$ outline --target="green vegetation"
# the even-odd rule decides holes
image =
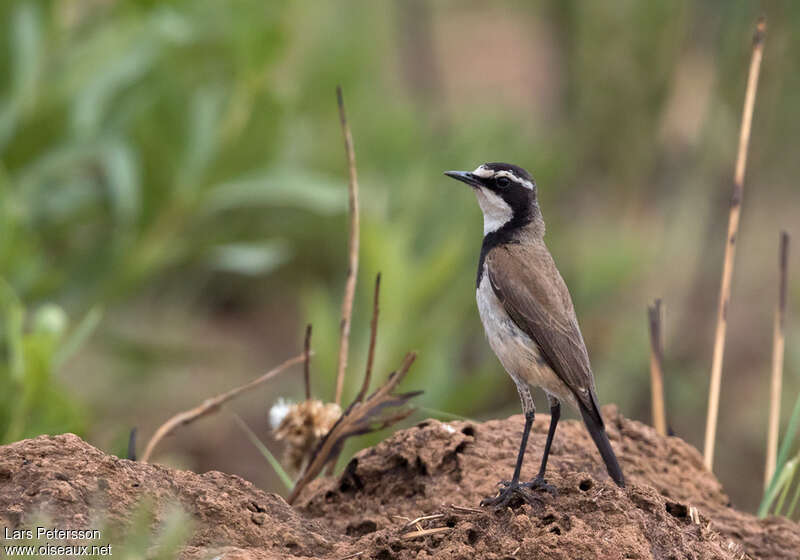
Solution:
[[[332,396],[346,248],[346,168],[334,96],[334,85],[342,83],[355,143],[362,195],[362,244],[346,402],[356,393],[366,357],[372,278],[381,270],[384,281],[375,378],[396,367],[407,349],[420,352],[403,388],[426,390],[418,404],[447,413],[479,418],[518,412],[515,390],[486,346],[474,306],[474,274],[480,234],[480,213],[470,193],[443,179],[440,173],[500,159],[530,168],[539,185],[550,247],[572,292],[604,402],[617,402],[628,417],[650,418],[646,304],[659,295],[665,302],[665,377],[668,422],[678,435],[700,446],[730,183],[752,26],[759,13],[752,3],[594,2],[553,0],[495,3],[350,1],[333,3],[193,0],[84,2],[18,0],[0,3],[0,434],[6,441],[45,432],[77,431],[108,448],[136,422],[143,437],[164,417],[150,395],[201,400],[208,385],[244,367],[226,354],[217,356],[218,375],[180,383],[164,371],[205,359],[194,347],[136,337],[159,326],[153,309],[175,311],[176,332],[191,337],[197,324],[247,341],[264,368],[287,358],[286,339],[301,342],[303,324],[314,323],[313,391],[319,398]],[[767,411],[774,242],[781,226],[800,238],[796,217],[800,163],[794,153],[800,134],[800,75],[793,70],[800,46],[800,4],[787,0],[763,6],[771,23],[754,123],[725,365],[717,459],[718,473],[738,504],[756,508],[760,476]],[[790,311],[784,389],[789,396],[800,392],[798,337]],[[267,394],[241,414],[261,437],[267,405],[279,395]],[[207,436],[207,451],[179,458],[213,467],[216,438]],[[789,309],[798,307],[798,275],[790,274]],[[75,379],[111,389],[90,398]],[[300,396],[301,382],[280,387]],[[265,331],[279,341],[255,341]],[[260,482],[282,488],[277,477]]]
[[[292,490],[294,483],[292,479],[272,452],[264,444],[246,423],[237,415],[233,412],[232,416],[237,424],[248,439],[259,451],[263,457],[269,464],[283,484],[288,493]]]
[[[5,389],[0,395],[0,444],[45,433],[69,431],[81,432],[85,423],[81,408],[75,398],[66,394],[63,385],[54,380],[54,373],[81,345],[97,324],[100,318],[99,311],[91,310],[78,325],[69,330],[65,313],[59,306],[52,304],[43,305],[33,314],[28,313],[10,287],[0,280],[0,302],[6,358],[0,365],[0,384]]]
[[[794,456],[790,457],[793,448],[797,448],[797,434],[800,427],[800,395],[795,404],[778,453],[775,471],[769,484],[765,490],[758,512],[759,516],[763,517],[768,514],[781,515],[792,518],[795,514],[800,498],[800,448]],[[785,500],[794,486],[794,490],[789,503]]]
[[[140,560],[144,558],[155,560],[171,560],[177,557],[180,550],[190,538],[194,530],[195,521],[177,504],[169,504],[156,520],[155,507],[150,499],[144,499],[134,508],[130,520],[123,526],[102,511],[91,529],[99,531],[100,538],[95,540],[70,540],[64,541],[39,538],[16,541],[21,547],[29,546],[36,550],[45,545],[54,551],[57,547],[74,547],[84,545],[88,547],[88,553],[82,557],[93,559],[107,558],[111,556],[125,560]],[[62,529],[54,526],[47,516],[37,515],[31,524],[17,529],[29,529],[36,536],[38,527]],[[34,557],[56,556],[52,554],[38,554]],[[26,554],[19,554],[8,557],[23,558]],[[99,553],[91,552],[100,549]]]
[[[137,506],[130,523],[124,530],[120,527],[110,527],[100,532],[104,542],[121,543],[113,548],[113,556],[133,560],[143,558],[151,558],[155,560],[169,560],[177,557],[180,550],[191,536],[194,528],[194,520],[176,503],[163,514],[160,522],[154,526],[155,517],[153,505],[146,500]]]

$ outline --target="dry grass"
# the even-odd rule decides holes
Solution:
[[[754,107],[763,52],[764,39],[766,31],[766,23],[763,18],[758,22],[753,41],[753,47],[741,122],[740,136],[734,178],[733,194],[731,198],[729,217],[716,326],[711,373],[704,450],[704,463],[709,470],[713,470],[713,465],[719,406],[719,400],[727,323],[728,309],[730,304],[732,276],[743,194],[744,180]]]
[[[342,308],[340,328],[340,343],[338,357],[336,382],[335,403],[340,404],[343,390],[345,373],[347,366],[353,302],[355,291],[358,267],[359,241],[359,231],[360,227],[359,218],[358,181],[354,149],[352,136],[346,116],[341,87],[337,87],[337,97],[340,119],[344,137],[345,149],[347,158],[349,179],[348,184],[349,215],[350,219],[348,245],[348,266]]]

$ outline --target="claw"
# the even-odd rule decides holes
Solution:
[[[484,498],[479,504],[483,507],[492,507],[496,509],[502,509],[512,501],[515,497],[519,497],[526,503],[530,505],[535,505],[537,498],[530,492],[527,484],[520,484],[516,482],[502,481],[497,485],[505,487],[498,492],[497,496]]]
[[[554,496],[558,495],[557,494],[557,489],[552,485],[548,484],[544,478],[538,476],[530,482],[529,481],[520,485],[533,490],[542,490]]]

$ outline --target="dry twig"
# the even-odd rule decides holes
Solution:
[[[128,447],[126,457],[129,460],[136,461],[136,450],[137,428],[135,427],[130,430],[129,436]]]
[[[310,370],[310,345],[312,330],[312,325],[309,323],[306,328],[304,343],[304,380],[306,401],[311,400]]]
[[[742,117],[737,159],[734,178],[733,192],[730,204],[729,219],[722,276],[712,363],[704,452],[704,464],[711,471],[713,466],[714,450],[717,425],[724,349],[727,323],[727,316],[730,300],[731,282],[742,200],[748,148],[755,100],[762,57],[766,23],[762,17],[758,22],[753,41],[753,47]]]
[[[775,312],[774,325],[770,401],[770,410],[764,484],[765,490],[771,480],[775,470],[779,435],[779,423],[785,339],[786,306],[787,292],[788,264],[789,236],[787,232],[782,231],[780,237],[779,260],[779,282],[778,299]]]
[[[411,531],[400,536],[405,539],[410,539],[422,537],[433,534],[450,531],[452,528],[444,526],[446,527],[442,527],[427,529]]]
[[[437,513],[439,514],[434,514],[423,516],[421,516],[407,522],[401,529],[406,529],[418,524],[423,521],[428,521],[444,517],[444,513]]]
[[[648,307],[651,349],[650,358],[652,419],[655,430],[661,435],[667,435],[663,377],[663,352],[661,328],[662,312],[662,299],[656,299],[653,305]]]
[[[335,404],[340,404],[343,390],[345,372],[347,365],[350,329],[358,266],[359,240],[359,216],[358,183],[354,148],[351,132],[346,117],[341,87],[337,86],[337,98],[341,125],[343,131],[346,154],[348,163],[349,179],[348,183],[350,224],[349,228],[348,251],[349,258],[345,290],[342,305],[342,313],[340,327],[340,341],[337,371],[335,399]]]
[[[377,275],[375,286],[370,341],[364,378],[361,389],[354,400],[316,446],[287,500],[290,505],[294,502],[304,487],[323,471],[326,465],[331,473],[347,438],[375,431],[389,426],[407,417],[414,410],[403,406],[421,391],[394,395],[393,391],[408,371],[416,356],[413,352],[407,354],[399,370],[392,373],[383,385],[364,400],[371,380],[377,334],[377,324],[379,312],[380,274]],[[335,398],[336,407],[341,402],[345,371],[347,367],[349,338],[358,263],[359,229],[358,198],[358,183],[352,137],[345,112],[341,87],[337,87],[337,99],[349,170],[349,209],[350,219],[349,242],[349,264],[343,299]],[[393,414],[384,414],[384,409],[400,406],[400,411]],[[306,352],[308,348],[309,329],[306,341]]]
[[[291,505],[304,487],[319,474],[326,465],[337,458],[347,438],[383,429],[407,417],[414,410],[407,407],[392,415],[385,416],[381,414],[386,408],[403,406],[413,397],[421,393],[420,391],[397,394],[392,392],[404,377],[416,357],[414,352],[407,354],[399,370],[391,373],[385,383],[362,402],[353,401],[330,431],[322,440],[312,456],[311,460],[296,483],[287,501]]]
[[[370,328],[370,339],[365,374],[361,389],[355,399],[356,402],[361,402],[366,394],[368,390],[371,380],[371,376],[374,359],[377,331],[377,327],[379,311],[379,301],[381,276],[379,272],[376,277],[374,292],[373,307],[373,311]]]
[[[474,508],[459,506],[450,503],[448,507],[457,512],[464,513],[473,513],[482,514],[486,511]]]
[[[695,525],[699,525],[701,521],[700,518],[699,513],[696,507],[694,506],[690,506],[688,511],[690,519]]]
[[[149,460],[156,445],[166,436],[173,432],[176,428],[190,423],[202,417],[215,412],[226,402],[243,393],[254,388],[294,365],[303,361],[306,356],[300,355],[286,361],[259,377],[245,384],[224,393],[208,399],[196,407],[176,414],[160,426],[151,438],[140,461],[145,462]]]

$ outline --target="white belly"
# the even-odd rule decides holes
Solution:
[[[572,393],[544,360],[537,344],[513,322],[506,312],[491,286],[485,266],[476,294],[478,309],[489,344],[506,371],[517,381],[540,387],[552,395],[575,406],[577,403]]]

